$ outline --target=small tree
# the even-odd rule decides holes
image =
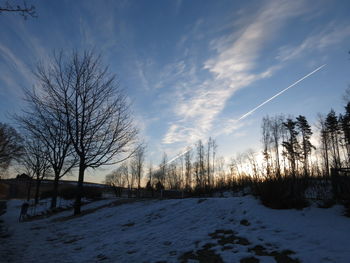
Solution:
[[[137,194],[139,198],[140,197],[141,185],[141,180],[143,176],[143,172],[145,155],[145,147],[144,145],[140,145],[135,151],[134,155],[130,163],[131,167],[131,170],[135,177],[137,181],[138,190]]]
[[[12,127],[6,124],[0,123],[0,168],[2,171],[6,171],[10,165],[12,161],[20,158],[23,153],[23,140],[22,138],[16,130]]]
[[[110,173],[111,174],[106,175],[105,182],[106,184],[112,186],[117,196],[121,197],[122,189],[123,188],[126,186],[127,182],[128,181],[126,176],[125,175],[125,167],[126,166],[122,165],[115,170]]]
[[[40,188],[42,180],[50,175],[50,165],[47,158],[47,153],[45,149],[39,140],[31,134],[26,137],[25,148],[25,154],[23,157],[23,163],[26,169],[33,177],[36,181],[35,196],[35,204],[38,204],[39,200]]]

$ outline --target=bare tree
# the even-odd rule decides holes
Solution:
[[[248,161],[252,169],[252,173],[255,179],[258,179],[259,175],[258,163],[256,159],[256,154],[253,149],[248,149],[245,154]]]
[[[40,96],[34,91],[26,91],[26,101],[28,104],[29,108],[25,111],[23,116],[15,116],[22,128],[32,135],[41,142],[42,146],[46,148],[46,157],[51,166],[54,175],[53,192],[51,203],[51,208],[55,208],[57,204],[58,189],[59,179],[68,173],[77,164],[77,158],[73,154],[73,150],[66,125],[64,120],[65,118],[64,114],[54,105],[50,105],[46,103],[46,98]],[[44,85],[47,83],[42,83],[40,84]]]
[[[197,143],[197,158],[196,162],[198,166],[198,170],[197,168],[198,173],[196,173],[196,179],[197,183],[196,187],[201,188],[199,189],[204,189],[206,180],[205,179],[205,162],[204,157],[205,153],[204,146],[201,140],[200,139]]]
[[[157,182],[156,184],[158,185],[157,190],[159,190],[165,186],[165,180],[167,175],[168,169],[168,159],[166,154],[164,151],[161,163],[159,166],[159,170],[154,174],[154,176],[157,180]]]
[[[115,75],[110,74],[107,67],[102,66],[102,61],[100,56],[94,55],[92,51],[88,51],[81,54],[77,52],[73,52],[71,57],[64,56],[64,53],[56,54],[52,63],[46,67],[42,65],[38,66],[36,74],[41,84],[43,95],[47,100],[46,107],[54,107],[61,112],[64,117],[63,121],[67,128],[69,139],[79,160],[79,172],[75,205],[74,214],[80,214],[81,200],[83,191],[84,173],[87,168],[97,168],[103,165],[115,164],[128,158],[131,154],[131,145],[136,139],[137,131],[134,126],[129,111],[129,106],[116,81]]]
[[[141,145],[138,146],[132,159],[130,163],[131,167],[131,169],[136,177],[138,190],[137,194],[139,198],[140,197],[141,185],[141,178],[142,180],[144,166],[145,152],[146,146],[141,144]]]
[[[0,14],[4,12],[14,13],[18,13],[20,15],[25,19],[29,18],[27,17],[31,17],[35,18],[37,17],[36,10],[35,6],[33,5],[28,6],[27,2],[24,0],[23,0],[22,4],[12,4],[11,1],[7,1],[2,5],[0,7]]]
[[[271,170],[270,158],[271,156],[270,152],[271,146],[271,141],[272,143],[271,136],[271,131],[270,129],[271,125],[271,121],[269,117],[269,116],[263,118],[262,123],[261,130],[262,128],[262,136],[263,150],[263,154],[266,165],[266,175],[269,176],[270,176]]]
[[[50,166],[47,157],[47,152],[39,140],[32,134],[27,134],[25,144],[25,154],[23,157],[23,163],[26,169],[33,177],[36,181],[35,198],[35,204],[38,204],[39,201],[40,187],[42,180],[50,175]]]
[[[187,150],[184,157],[185,159],[185,188],[186,190],[190,190],[192,187],[192,177],[191,179],[192,171],[192,153],[191,149],[187,149]]]
[[[206,158],[207,166],[206,168],[207,172],[207,180],[206,184],[209,189],[211,185],[211,161],[210,163],[211,152],[212,140],[210,136],[207,143],[207,154]]]
[[[7,169],[10,165],[12,161],[18,159],[23,153],[23,140],[22,138],[16,130],[12,127],[6,124],[0,123],[0,169],[4,171],[8,170]]]
[[[215,161],[218,146],[215,139],[212,139],[211,144],[212,142],[212,183],[215,179],[216,171],[215,167],[216,159]]]
[[[131,169],[133,167],[130,165],[130,161],[126,161],[121,164],[121,170],[123,175],[126,180],[128,189],[128,197],[131,197],[132,193],[132,189],[133,189],[135,184],[136,176],[135,172]]]
[[[224,157],[220,156],[219,158],[216,158],[216,172],[217,170],[216,177],[217,175],[216,182],[216,186],[220,188],[224,187],[227,182],[227,180],[225,170],[225,161]]]
[[[153,177],[152,179],[153,173],[153,166],[151,160],[148,167],[148,180],[147,185],[148,187],[146,188],[152,188],[153,190],[153,179],[152,181]]]
[[[121,197],[122,191],[122,190],[127,184],[128,175],[126,171],[125,173],[125,167],[126,166],[122,165],[120,166],[105,177],[105,183],[113,188],[115,192],[116,196]]]
[[[271,119],[271,124],[270,122],[271,128],[271,137],[273,146],[275,153],[275,158],[276,174],[279,178],[281,174],[280,155],[279,146],[280,148],[280,142],[282,135],[282,125],[284,118],[281,114],[280,116],[277,116]]]

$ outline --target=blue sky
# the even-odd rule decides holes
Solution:
[[[154,164],[158,163],[164,150],[170,158],[198,139],[206,140],[210,135],[216,139],[219,147],[219,154],[228,157],[248,148],[260,150],[260,127],[262,116],[280,114],[305,115],[311,123],[315,122],[317,113],[327,113],[332,107],[339,113],[343,108],[342,95],[350,83],[350,2],[346,1],[194,1],[34,1],[39,18],[25,20],[15,14],[0,14],[1,33],[0,42],[0,121],[12,124],[10,113],[19,112],[23,105],[22,101],[23,87],[32,87],[35,82],[30,71],[38,61],[48,59],[54,50],[80,50],[92,48],[103,55],[105,63],[110,65],[111,71],[117,74],[121,86],[132,102],[135,120],[148,147],[148,155]],[[327,64],[324,68],[255,112],[244,120],[237,122],[239,117],[319,66]],[[97,178],[102,179],[103,170]]]

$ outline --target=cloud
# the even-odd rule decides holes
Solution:
[[[6,92],[14,92],[15,96],[19,96],[22,94],[22,90],[20,87],[19,83],[21,83],[20,80],[24,80],[24,83],[28,83],[28,86],[33,83],[33,76],[29,67],[29,66],[24,63],[11,49],[4,45],[0,44],[0,54],[6,62],[0,67],[4,67],[1,71],[5,74],[1,74],[0,78],[7,84]]]
[[[260,73],[254,73],[260,53],[265,45],[273,39],[274,35],[287,19],[305,13],[305,9],[302,1],[271,1],[255,15],[255,19],[247,25],[238,33],[234,31],[231,35],[225,36],[210,42],[215,55],[205,61],[200,73],[206,72],[210,77],[203,81],[198,83],[194,83],[185,88],[178,88],[177,102],[174,108],[174,112],[177,116],[178,120],[171,124],[166,134],[163,139],[163,143],[168,144],[178,142],[192,143],[196,140],[203,138],[212,130],[214,121],[224,108],[228,100],[233,96],[236,91],[249,85],[255,81],[271,76],[278,66],[273,66]],[[237,123],[230,123],[236,126]]]
[[[312,35],[303,40],[299,45],[295,46],[287,46],[281,47],[278,55],[277,59],[281,61],[286,61],[294,59],[300,57],[306,53],[316,50],[321,51],[332,46],[333,46],[350,37],[350,25],[338,25],[334,23],[330,23],[327,27],[319,32]]]

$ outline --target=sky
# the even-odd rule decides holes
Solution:
[[[132,109],[136,124],[140,130],[140,136],[147,145],[147,161],[158,166],[164,151],[170,159],[201,138],[204,142],[210,136],[216,139],[219,154],[227,159],[249,148],[259,152],[261,147],[260,136],[261,121],[264,116],[282,114],[296,116],[305,115],[311,124],[315,124],[318,113],[327,114],[332,107],[338,114],[343,111],[344,103],[342,97],[350,82],[350,2],[337,0],[304,1],[300,0],[290,1],[223,1],[186,0],[116,1],[33,1],[27,2],[36,6],[38,17],[25,20],[17,14],[0,13],[0,121],[15,125],[11,115],[20,112],[24,106],[22,89],[34,86],[35,82],[32,72],[38,62],[49,60],[55,50],[67,51],[92,49],[103,55],[103,61],[117,77],[121,87],[132,103]],[[306,75],[324,64],[323,68],[258,109],[254,113],[239,121],[240,117]],[[98,171],[89,171],[86,178],[91,181],[101,181],[112,166]]]

